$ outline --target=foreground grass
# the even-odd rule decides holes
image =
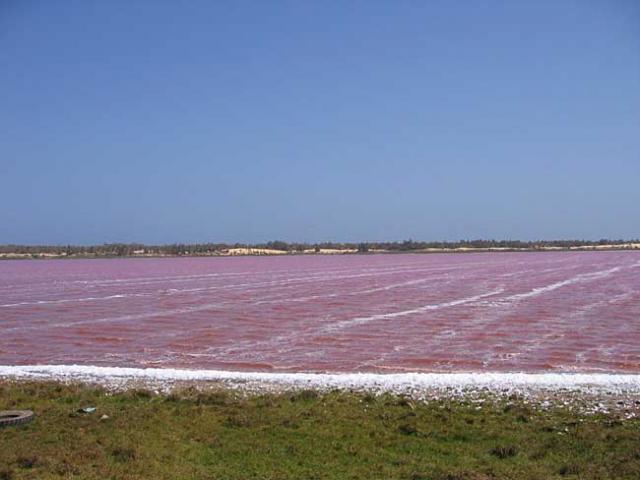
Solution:
[[[640,479],[640,420],[619,421],[610,415],[581,416],[562,409],[538,411],[519,401],[503,401],[485,406],[457,401],[418,403],[396,396],[375,396],[334,392],[321,395],[308,391],[291,394],[240,397],[224,390],[201,393],[191,389],[164,397],[141,390],[115,394],[87,386],[66,386],[49,383],[0,383],[0,409],[33,409],[38,417],[26,426],[0,428],[0,480],[64,478],[93,479],[319,479],[332,478],[450,479],[545,479],[558,478],[593,479]],[[77,413],[79,407],[97,406],[93,414]]]

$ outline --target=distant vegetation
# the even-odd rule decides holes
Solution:
[[[237,243],[233,244],[221,243],[213,243],[150,245],[135,243],[115,243],[89,246],[67,245],[0,245],[0,255],[15,254],[26,255],[85,256],[116,257],[142,255],[173,256],[192,256],[217,254],[237,249],[273,250],[291,253],[317,253],[341,250],[362,253],[379,251],[394,252],[414,252],[438,249],[448,250],[455,249],[497,249],[530,250],[554,248],[565,249],[580,247],[595,247],[609,245],[624,247],[630,244],[640,244],[640,240],[602,239],[597,241],[579,240],[544,240],[532,241],[510,240],[462,240],[454,242],[440,241],[422,241],[406,240],[399,242],[339,242],[301,243],[278,241],[254,244]]]

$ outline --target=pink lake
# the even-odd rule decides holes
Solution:
[[[65,364],[263,371],[301,371],[320,372],[487,371],[640,372],[640,253],[629,251],[612,252],[577,252],[312,256],[0,261],[0,365]]]

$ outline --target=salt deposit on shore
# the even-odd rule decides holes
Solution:
[[[576,395],[598,397],[602,396],[636,398],[640,393],[640,374],[520,373],[502,373],[480,372],[458,373],[402,373],[388,374],[366,373],[292,373],[246,372],[214,370],[148,369],[75,365],[25,365],[21,366],[0,366],[0,378],[17,379],[73,381],[95,383],[115,388],[124,388],[141,385],[166,390],[175,385],[215,383],[247,391],[278,391],[295,389],[317,389],[323,391],[335,389],[404,394],[419,397],[441,394],[457,396],[483,392],[541,397],[558,392],[571,396]]]

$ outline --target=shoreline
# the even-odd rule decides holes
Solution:
[[[0,365],[0,379],[20,381],[46,381],[94,384],[117,391],[145,388],[168,393],[176,389],[187,387],[202,389],[221,387],[249,394],[278,393],[289,391],[312,390],[327,392],[334,390],[377,394],[394,394],[420,399],[437,398],[441,396],[456,398],[470,398],[489,395],[502,396],[516,395],[534,400],[547,401],[552,397],[564,402],[574,399],[586,400],[590,403],[618,403],[621,399],[624,404],[633,403],[640,397],[640,374],[616,373],[512,373],[492,372],[424,373],[287,373],[147,368],[110,367],[79,365]]]
[[[32,253],[0,253],[0,260],[53,260],[66,259],[70,260],[93,259],[143,259],[180,258],[217,258],[240,257],[269,257],[298,256],[391,255],[414,254],[418,255],[433,254],[503,253],[529,253],[552,252],[603,252],[640,251],[640,243],[628,243],[626,244],[589,245],[565,247],[542,246],[527,248],[496,247],[478,248],[467,247],[451,248],[432,248],[412,250],[370,250],[366,252],[360,252],[350,249],[314,252],[308,251],[286,251],[262,249],[241,249],[246,251],[241,252],[221,251],[214,251],[198,254],[137,254],[119,255],[91,254],[54,254],[42,252]]]
[[[52,384],[103,389],[116,396],[144,392],[169,398],[188,392],[203,395],[228,393],[245,398],[262,398],[266,396],[297,395],[326,395],[337,394],[405,399],[418,403],[448,402],[484,406],[517,401],[540,411],[559,408],[585,415],[614,414],[625,420],[640,418],[640,374],[592,373],[502,373],[494,372],[440,373],[397,373],[393,374],[359,373],[285,373],[114,367],[106,367],[79,365],[25,365],[21,366],[0,366],[0,385]]]

